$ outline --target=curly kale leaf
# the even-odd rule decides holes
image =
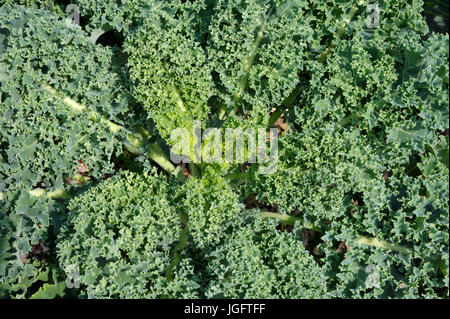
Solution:
[[[20,6],[14,7],[5,6],[0,9],[0,28],[8,31],[7,46],[0,58],[0,94],[2,103],[0,109],[0,175],[2,179],[0,191],[10,191],[18,189],[31,189],[37,187],[62,187],[63,175],[74,175],[78,160],[82,160],[89,169],[92,176],[98,178],[103,174],[112,172],[111,156],[115,150],[121,151],[121,139],[115,136],[104,123],[92,121],[89,115],[84,112],[80,105],[88,105],[90,109],[120,124],[130,119],[131,113],[128,107],[129,94],[123,80],[122,73],[115,65],[113,52],[109,49],[93,45],[78,26],[68,26],[56,16],[45,10],[28,9]],[[58,91],[62,98],[56,99],[44,89],[48,84]],[[72,103],[72,108],[68,107],[67,98],[74,98],[82,104]]]
[[[242,209],[242,205],[239,201],[239,199],[225,179],[216,173],[206,173],[200,178],[191,178],[177,190],[177,196],[174,202],[187,217],[190,230],[190,234],[198,247],[204,247],[212,245],[225,235],[224,231],[237,213]]]
[[[27,191],[18,191],[13,193],[9,193],[6,197],[0,200],[0,293],[0,297],[4,297],[25,298],[30,296],[29,288],[38,281],[49,282],[45,275],[48,270],[44,262],[49,245],[48,241],[50,234],[50,225],[57,225],[61,217],[62,206],[58,203],[52,200],[45,198],[38,198],[31,196]]]
[[[327,296],[324,272],[314,259],[303,246],[298,234],[283,232],[276,229],[276,222],[272,220],[265,220],[253,212],[246,212],[237,216],[228,230],[227,236],[216,246],[208,249],[205,256],[207,263],[205,274],[207,278],[207,284],[205,293],[207,298],[322,298]]]
[[[205,1],[198,1],[193,4],[189,2],[182,4],[177,1],[170,1],[166,2],[158,2],[154,7],[145,17],[137,30],[128,36],[125,47],[130,56],[129,61],[131,78],[137,83],[136,90],[139,99],[143,104],[156,124],[162,136],[167,138],[172,130],[176,128],[193,128],[193,119],[202,120],[206,119],[209,113],[208,99],[211,95],[212,80],[206,56],[197,38],[197,31],[199,22],[195,21],[198,17]]]
[[[69,211],[68,220],[58,237],[58,253],[61,266],[67,274],[78,270],[80,275],[80,293],[90,298],[152,298],[168,296],[173,298],[196,297],[195,287],[197,287],[189,257],[185,256],[176,270],[173,281],[168,281],[165,276],[165,271],[171,259],[171,250],[177,240],[182,227],[180,214],[171,203],[173,199],[171,195],[174,191],[173,186],[166,181],[164,176],[154,173],[140,175],[124,171],[99,185],[90,189],[83,194],[71,200],[68,207]]]

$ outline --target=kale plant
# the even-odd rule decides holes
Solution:
[[[73,0],[82,19],[79,25],[68,19],[67,2],[55,0],[18,1],[2,0],[0,12],[0,298],[449,298],[449,139],[449,35],[430,31],[423,16],[422,0],[346,1],[316,0],[126,0]],[[206,128],[216,128],[224,137],[231,128],[245,139],[244,161],[220,158],[212,162],[196,160],[195,148],[209,152]],[[275,170],[264,170],[265,161],[251,161],[251,130],[264,132],[257,142],[277,145]],[[173,161],[174,131],[180,129],[187,134],[188,148],[176,151],[185,162]],[[222,153],[239,141],[216,141],[214,152]],[[269,150],[258,145],[258,156]]]

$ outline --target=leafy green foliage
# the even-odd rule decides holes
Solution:
[[[214,14],[210,26],[207,51],[216,78],[215,94],[230,109],[238,109],[244,114],[250,111],[253,126],[265,124],[271,107],[277,107],[294,89],[299,81],[297,73],[303,69],[305,63],[310,57],[306,50],[308,44],[312,39],[313,32],[310,23],[313,18],[306,14],[307,4],[303,1],[275,1],[269,2],[236,0],[238,1],[219,1],[214,10]]]
[[[170,131],[179,127],[192,128],[192,119],[205,120],[216,116],[219,108],[231,112],[239,111],[242,115],[251,110],[251,119],[244,121],[234,117],[230,118],[225,126],[265,127],[271,106],[277,106],[290,94],[298,82],[297,71],[302,69],[303,53],[309,39],[300,36],[313,33],[303,12],[305,4],[300,1],[292,1],[288,4],[278,0],[272,4],[253,1],[202,1],[191,2],[170,1],[166,2],[150,1],[153,9],[148,12],[138,28],[126,40],[126,49],[130,54],[131,77],[138,83],[137,88],[139,99],[149,110],[149,114],[156,123],[163,137],[167,137]]]
[[[105,123],[92,121],[88,115],[82,111],[71,108],[45,91],[42,85],[51,85],[66,97],[76,97],[80,103],[118,123],[129,117],[127,88],[123,84],[121,71],[117,69],[112,51],[92,44],[77,26],[69,27],[55,16],[44,10],[37,11],[23,7],[11,8],[6,6],[0,8],[0,28],[8,31],[7,44],[0,58],[0,72],[2,76],[0,91],[2,106],[0,110],[0,177],[0,191],[23,189],[31,189],[37,187],[62,187],[64,176],[75,174],[78,161],[82,159],[94,177],[99,177],[103,174],[112,172],[111,156],[115,149],[121,150],[120,140],[111,133]]]
[[[28,7],[32,7],[36,9],[41,8],[45,8],[59,14],[63,11],[61,7],[57,2],[58,1],[50,0],[1,0],[0,3],[2,5],[23,5]]]
[[[205,272],[207,283],[205,294],[207,298],[320,298],[326,297],[326,289],[325,276],[321,268],[310,254],[302,245],[301,236],[297,234],[282,232],[276,229],[277,223],[273,220],[263,220],[258,214],[245,212],[244,214],[239,214],[228,229],[229,233],[223,241],[217,246],[207,250],[205,257],[207,264]]]
[[[395,34],[382,26],[369,38],[356,33],[351,40],[338,42],[324,65],[310,73],[311,79],[300,93],[301,104],[295,105],[288,115],[293,123],[293,132],[280,139],[280,161],[277,173],[269,176],[256,175],[242,187],[244,198],[254,193],[257,200],[266,205],[276,205],[278,212],[300,214],[309,220],[328,225],[329,229],[322,238],[325,242],[322,247],[328,261],[330,282],[336,284],[336,296],[362,297],[366,298],[391,296],[413,298],[422,297],[433,298],[441,294],[448,295],[448,274],[445,270],[448,253],[448,139],[440,135],[448,126],[448,36],[433,34],[425,41],[411,31]],[[413,252],[404,255],[375,251],[357,247],[357,234],[365,234],[409,246]],[[366,267],[376,270],[382,280],[376,288],[361,284],[359,278],[367,277]],[[343,260],[332,241],[347,243],[350,247]],[[388,44],[385,40],[387,36],[394,38]]]
[[[153,10],[154,6],[164,1],[158,1],[136,0],[117,2],[119,1],[87,0],[76,0],[71,2],[77,5],[81,16],[84,20],[86,24],[86,30],[91,33],[95,30],[100,30],[105,32],[112,30],[119,32],[129,32],[139,24],[140,19]]]
[[[380,14],[377,28],[367,24],[369,1],[195,0],[143,1],[76,0],[83,19],[81,27],[65,23],[61,1],[6,1],[0,9],[0,296],[15,298],[54,298],[71,296],[94,298],[448,298],[449,150],[449,36],[430,32],[422,14],[422,0],[379,0]],[[169,138],[173,128],[193,129],[194,120],[202,120],[202,127],[256,129],[277,126],[280,132],[278,171],[264,176],[254,164],[204,163],[174,167],[163,153],[173,142]],[[67,290],[62,279],[79,270],[80,289]],[[83,185],[88,173],[94,182],[78,188],[64,186],[64,179]],[[45,246],[54,254],[57,241],[57,260],[43,260]],[[69,202],[50,199],[69,192],[72,197]],[[114,41],[104,40],[93,41],[106,30]],[[157,163],[169,176],[153,167],[148,158]]]
[[[138,83],[136,89],[139,99],[149,111],[149,114],[155,122],[163,137],[168,137],[173,129],[181,127],[192,128],[194,119],[203,120],[207,118],[209,111],[207,103],[211,93],[212,80],[207,62],[207,58],[197,39],[197,23],[190,23],[202,8],[201,1],[193,3],[187,2],[182,4],[177,1],[169,1],[167,2],[155,2],[152,10],[148,11],[139,28],[128,37],[126,43],[126,51],[130,53],[129,63],[131,70],[131,78]],[[152,37],[147,36],[152,33]]]
[[[189,258],[184,258],[176,272],[174,281],[168,282],[165,276],[165,271],[169,262],[172,244],[177,240],[181,227],[180,215],[171,203],[173,188],[164,178],[155,173],[140,175],[124,172],[90,189],[80,196],[71,200],[68,207],[69,213],[67,222],[59,235],[58,252],[61,266],[67,274],[78,268],[80,277],[80,293],[90,298],[151,298],[167,296],[172,297],[195,297],[195,280]]]
[[[179,188],[178,192],[178,196],[174,201],[187,216],[189,221],[190,233],[198,246],[203,247],[214,244],[224,235],[223,232],[234,217],[244,206],[238,202],[238,197],[224,178],[219,175],[212,173],[206,173],[200,178],[192,178]]]
[[[61,212],[61,206],[54,201],[49,199],[32,197],[28,192],[22,191],[9,194],[7,198],[1,200],[0,217],[0,297],[9,297],[22,298],[30,296],[29,288],[38,281],[47,282],[48,267],[43,263],[38,260],[46,257],[42,253],[49,249],[41,244],[46,243],[50,234],[49,229],[50,223],[57,225]]]

